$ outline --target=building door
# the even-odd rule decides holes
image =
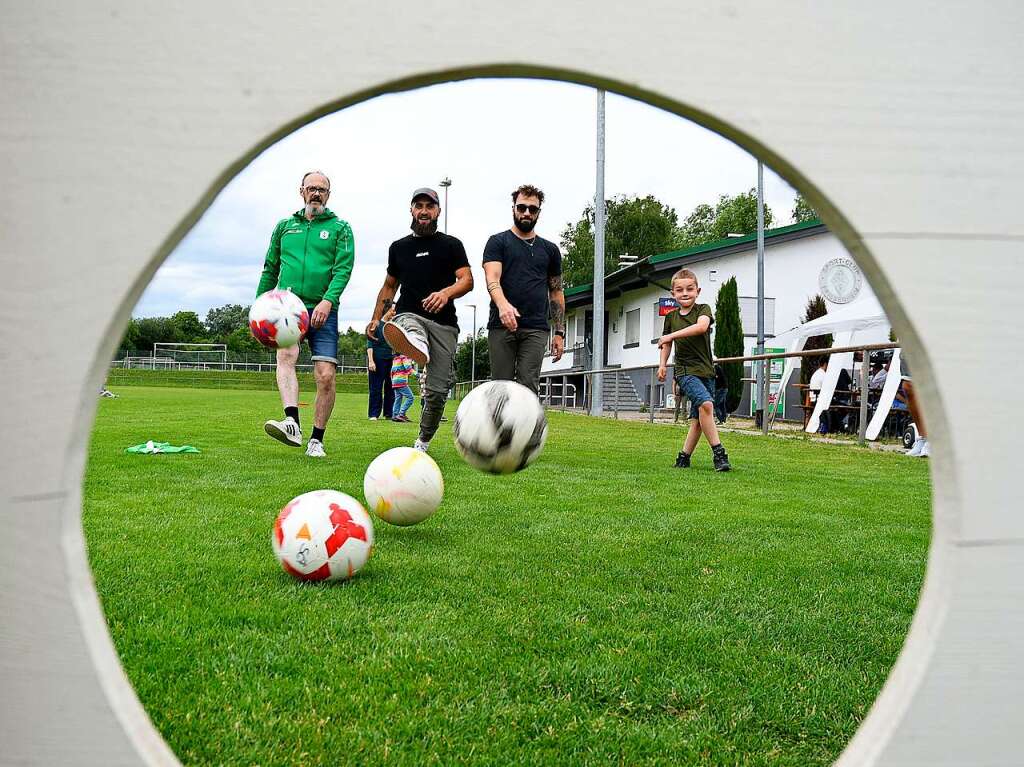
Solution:
[[[585,312],[585,327],[584,336],[588,357],[586,366],[588,369],[593,367],[592,363],[593,359],[591,354],[593,347],[593,322],[594,314],[592,309]],[[609,317],[607,310],[604,314],[604,347],[603,362],[606,367],[608,363]]]

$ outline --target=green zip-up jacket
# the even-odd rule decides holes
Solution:
[[[279,222],[274,229],[257,292],[257,296],[276,287],[289,289],[301,299],[308,309],[312,309],[323,299],[330,301],[333,309],[337,309],[341,294],[349,282],[354,262],[354,238],[349,224],[326,208],[323,213],[307,221],[302,210]]]

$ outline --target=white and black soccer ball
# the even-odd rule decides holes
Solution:
[[[455,446],[467,463],[478,469],[496,474],[507,474],[523,470],[541,454],[547,435],[547,424],[545,412],[537,396],[526,387],[512,381],[490,381],[472,390],[459,405],[453,425]]]

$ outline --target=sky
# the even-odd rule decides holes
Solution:
[[[230,303],[251,304],[274,225],[300,208],[299,183],[305,171],[316,169],[327,173],[333,189],[327,206],[353,227],[356,267],[339,305],[339,328],[365,328],[384,277],[389,243],[409,233],[411,192],[422,185],[435,188],[446,205],[440,179],[448,177],[447,232],[463,241],[477,282],[474,291],[456,302],[462,335],[472,329],[475,303],[477,326],[485,326],[488,300],[480,264],[486,238],[511,226],[511,191],[525,182],[542,188],[546,196],[536,232],[557,243],[566,224],[577,221],[596,192],[596,92],[592,88],[561,82],[521,79],[477,79],[378,97],[312,122],[268,148],[232,180],[160,268],[131,314],[135,317],[167,316],[182,310],[196,312],[202,321],[210,309]],[[677,212],[680,222],[700,203],[714,203],[721,194],[734,195],[756,187],[757,159],[731,142],[693,122],[635,100],[609,93],[606,98],[605,198],[652,194]],[[775,216],[773,227],[790,223],[796,191],[766,166],[764,200]]]

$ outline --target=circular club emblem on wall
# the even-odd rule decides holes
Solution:
[[[863,278],[860,270],[854,261],[847,257],[840,257],[828,261],[823,267],[819,275],[819,287],[824,297],[831,302],[841,304],[849,303],[857,297],[861,289]]]

